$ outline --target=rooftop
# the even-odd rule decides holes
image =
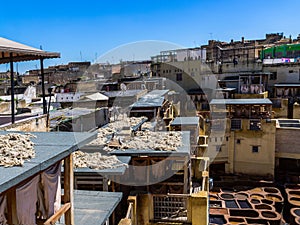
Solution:
[[[269,99],[265,98],[255,98],[251,99],[212,99],[210,103],[210,105],[272,105],[272,103]]]
[[[198,125],[199,123],[199,117],[176,117],[171,123],[170,125],[173,126],[190,125]]]
[[[55,163],[63,159],[87,143],[96,138],[96,133],[84,133],[62,132],[32,132],[32,134],[37,137],[30,140],[34,143],[35,157],[29,161],[25,161],[24,165],[21,167],[17,166],[5,168],[6,167],[0,167],[0,193],[5,191],[21,182],[26,179],[46,169]],[[4,135],[5,134],[10,133],[5,131],[1,131],[0,134]],[[21,133],[23,132],[9,132],[11,133]]]
[[[92,191],[74,190],[74,220],[76,223],[76,225],[97,225],[106,224],[105,222],[107,221],[121,200],[122,198],[122,193],[118,192],[110,192]],[[57,225],[65,224],[63,217]]]

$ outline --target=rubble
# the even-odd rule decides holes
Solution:
[[[108,124],[107,125],[107,126],[99,128],[98,130],[98,134],[97,139],[96,139],[87,145],[105,145],[110,139],[113,134],[116,133],[120,132],[124,127],[132,127],[136,126],[144,120],[147,118],[145,117],[123,117],[118,119],[120,119],[121,120],[117,120]]]
[[[29,139],[36,136],[30,134],[26,134],[10,133],[5,135],[0,135],[0,166],[8,167],[17,166],[23,166],[25,160],[30,159],[35,157],[34,143]]]
[[[123,166],[128,166],[128,165],[123,163],[117,159],[118,158],[114,155],[110,156],[104,155],[100,155],[102,154],[98,152],[94,153],[87,153],[80,151],[76,151],[73,156],[74,158],[74,167],[77,168],[83,168],[100,169],[98,170],[105,169],[109,169],[118,167]]]
[[[125,139],[121,140],[119,148],[124,150],[127,149],[150,150],[165,151],[176,151],[178,147],[182,146],[182,133],[180,132],[172,132],[174,131],[166,132],[156,132],[145,130],[147,131],[137,131],[135,135],[135,136]],[[110,151],[113,150],[107,147],[107,148],[104,149]]]

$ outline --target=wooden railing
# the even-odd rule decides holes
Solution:
[[[52,225],[56,223],[61,217],[64,214],[71,208],[71,204],[69,203],[64,204],[54,215],[53,215],[44,222],[44,225]]]

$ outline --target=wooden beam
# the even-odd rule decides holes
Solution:
[[[7,193],[7,202],[8,220],[8,224],[19,224],[18,221],[17,214],[16,197],[16,188],[11,188]]]
[[[73,169],[73,155],[72,153],[67,157],[65,158],[64,163],[64,200],[65,204],[70,203],[70,208],[66,211],[65,216],[65,224],[68,225],[74,225],[74,217],[73,192],[74,185],[73,176],[74,176]]]
[[[66,213],[71,207],[71,204],[69,203],[67,203],[63,205],[57,212],[44,222],[44,225],[51,225],[56,223],[56,221],[58,221],[62,215]]]

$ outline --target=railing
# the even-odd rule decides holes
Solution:
[[[178,194],[169,194],[167,195],[153,195],[153,206],[154,220],[157,221],[187,221],[187,201],[188,195]]]
[[[56,223],[61,217],[64,214],[71,208],[71,204],[69,203],[64,204],[54,215],[53,215],[44,222],[44,225],[52,225]]]

